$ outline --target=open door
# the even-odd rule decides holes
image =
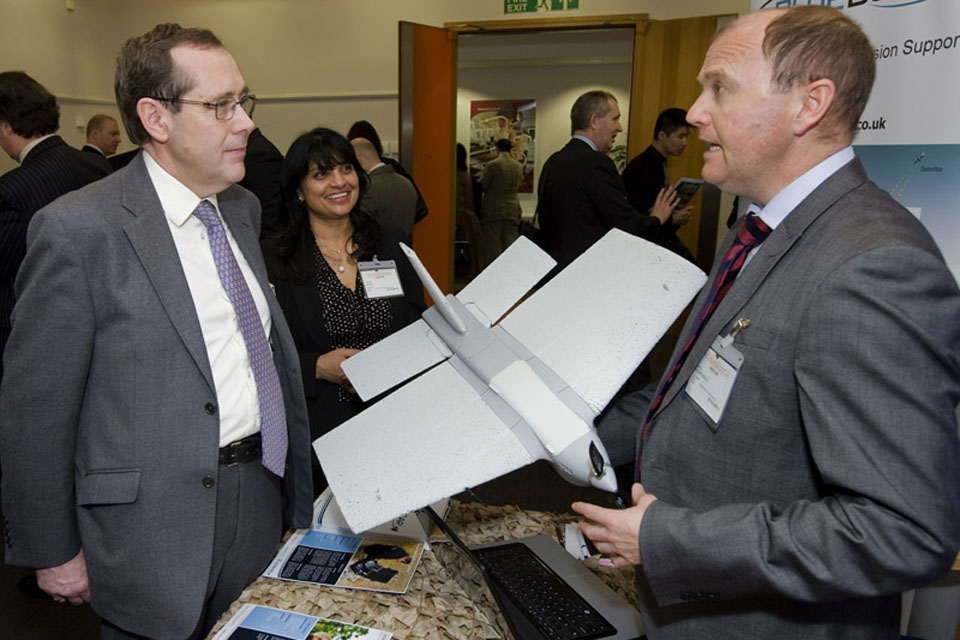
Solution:
[[[449,30],[400,21],[399,29],[400,162],[413,177],[429,209],[429,215],[415,225],[413,239],[414,249],[443,292],[451,293],[454,273],[453,254],[455,223],[455,126],[457,33]]]

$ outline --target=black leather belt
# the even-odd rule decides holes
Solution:
[[[261,459],[261,433],[256,433],[231,443],[219,449],[219,464],[231,466]]]

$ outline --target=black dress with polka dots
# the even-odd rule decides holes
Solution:
[[[342,284],[336,273],[323,256],[318,248],[314,243],[314,269],[318,291],[323,309],[323,322],[333,348],[349,348],[364,349],[386,337],[389,333],[393,317],[392,307],[388,299],[367,299],[358,270],[355,290],[351,290]],[[338,402],[360,405],[359,399],[341,387],[338,392]]]

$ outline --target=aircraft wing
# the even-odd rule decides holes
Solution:
[[[520,236],[502,253],[455,296],[484,325],[490,327],[509,310],[542,278],[555,266],[556,262],[547,254],[525,237]]]
[[[314,442],[314,447],[328,481],[346,520],[354,532],[362,531],[531,463],[535,459],[467,381],[447,361],[430,370]]]
[[[367,401],[390,389],[411,377],[449,357],[452,353],[442,340],[421,318],[413,323],[344,361],[341,367],[362,400]]]
[[[654,346],[706,281],[706,276],[694,265],[670,251],[614,228],[565,269],[503,319],[499,325],[524,345],[573,388],[594,411],[599,413]]]

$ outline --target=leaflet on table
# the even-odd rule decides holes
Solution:
[[[434,526],[428,515],[420,512],[406,514],[367,531],[361,533],[365,536],[385,536],[427,541],[435,538],[431,534],[434,530]],[[351,531],[329,487],[327,487],[321,495],[315,500],[314,509],[313,529],[326,530],[335,529],[345,531]],[[442,517],[446,516],[449,500],[445,498],[431,505],[435,512]],[[443,539],[439,532],[436,538]]]
[[[309,530],[298,530],[293,533],[264,572],[264,577],[329,586],[400,594],[406,592],[422,556],[424,542],[378,537],[361,537],[330,529],[316,528]]]
[[[213,640],[314,640],[334,637],[338,640],[389,640],[393,636],[389,632],[284,610],[249,604],[244,604],[215,636]]]

